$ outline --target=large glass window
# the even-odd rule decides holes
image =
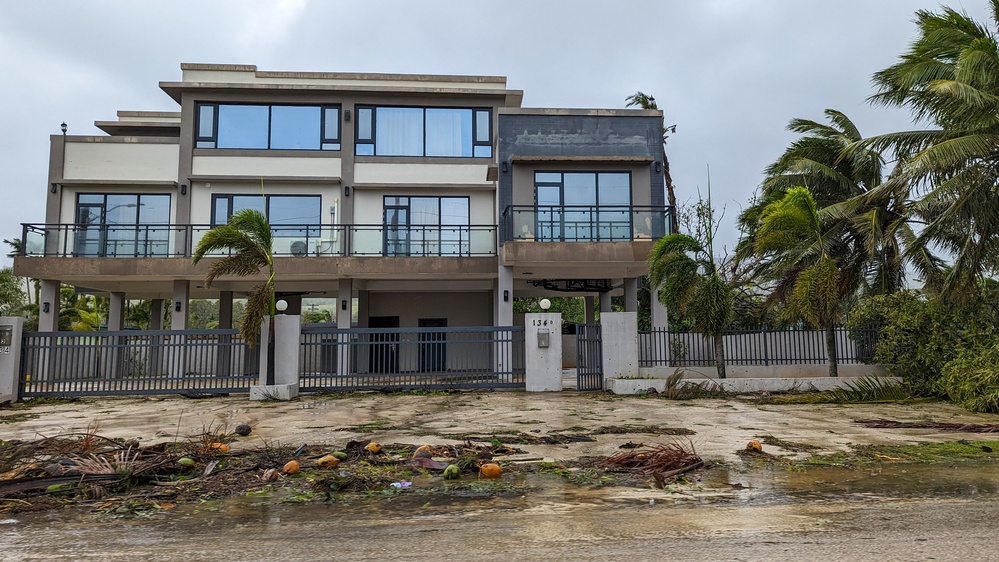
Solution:
[[[395,107],[362,107],[357,109],[355,154],[365,156],[469,157],[492,158],[491,110],[486,109]]]
[[[628,240],[632,239],[630,174],[626,172],[535,172],[535,206],[536,228],[539,240],[558,241],[601,241]]]
[[[452,255],[468,255],[470,250],[469,205],[469,197],[384,197],[384,228],[385,232],[384,255],[429,256]]]
[[[230,216],[243,209],[255,209],[263,213],[267,218],[272,227],[281,225],[316,226],[320,225],[321,196],[315,195],[267,195],[266,197],[258,195],[215,195],[213,199],[213,226],[227,223]]]
[[[217,104],[198,104],[196,109],[195,148],[293,150],[340,150],[340,106]]]
[[[170,194],[128,194],[82,193],[77,195],[75,255],[87,257],[141,257],[167,255],[169,248]]]

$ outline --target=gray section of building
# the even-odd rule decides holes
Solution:
[[[500,170],[498,188],[498,212],[501,216],[505,208],[513,204],[513,160],[518,157],[551,157],[553,162],[563,158],[593,158],[595,169],[599,168],[601,162],[613,162],[614,157],[628,162],[640,158],[652,159],[649,163],[650,172],[651,206],[665,205],[664,180],[662,172],[663,150],[663,121],[661,113],[640,111],[524,110],[499,111],[498,156]],[[505,226],[500,219],[500,240],[506,240]]]

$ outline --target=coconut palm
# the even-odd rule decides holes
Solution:
[[[193,253],[193,261],[196,265],[207,255],[218,252],[229,254],[212,261],[205,279],[205,286],[209,288],[217,278],[226,275],[247,276],[259,274],[261,269],[266,268],[268,273],[266,282],[253,288],[248,296],[244,314],[240,322],[240,333],[250,346],[254,345],[259,335],[264,316],[269,315],[270,319],[267,343],[268,347],[267,384],[274,384],[274,353],[275,279],[272,245],[272,232],[268,220],[261,212],[254,209],[243,209],[233,214],[227,224],[217,226],[208,231],[199,242]]]
[[[754,242],[755,252],[769,260],[770,273],[775,276],[778,286],[784,288],[783,299],[785,306],[781,313],[786,317],[800,317],[815,328],[825,331],[830,377],[836,377],[838,372],[834,327],[842,318],[841,301],[853,291],[852,272],[843,268],[829,253],[828,249],[836,246],[836,239],[825,234],[816,202],[809,190],[803,187],[794,187],[787,191],[783,198],[770,204],[762,211]]]
[[[945,7],[939,13],[923,10],[916,12],[917,37],[897,63],[875,74],[874,81],[879,91],[869,99],[875,104],[910,109],[917,122],[928,122],[932,128],[881,135],[861,143],[857,148],[892,149],[903,163],[899,175],[901,181],[894,189],[917,200],[912,207],[912,216],[927,223],[916,240],[924,247],[936,247],[950,255],[954,264],[943,272],[936,288],[946,297],[958,299],[975,294],[974,288],[981,279],[999,270],[999,193],[995,188],[999,180],[999,47],[996,36],[999,29],[999,0],[991,0],[992,17],[988,23],[977,22],[966,14]]]
[[[673,310],[692,323],[691,330],[713,339],[716,368],[719,378],[726,378],[724,331],[732,320],[735,292],[731,284],[724,276],[714,257],[713,238],[717,226],[714,222],[709,189],[707,201],[700,201],[696,207],[694,231],[697,237],[678,233],[669,234],[656,242],[648,258],[650,287],[659,287],[658,298],[669,310]]]
[[[669,161],[665,149],[667,140],[670,132],[675,134],[676,130],[676,125],[663,128],[663,167],[664,179],[667,195],[667,201],[670,208],[669,217],[671,233],[679,233],[679,228],[676,211],[677,206],[673,182],[671,177]],[[646,110],[659,110],[655,98],[639,91],[634,94],[626,98],[627,102],[626,107],[639,107]]]

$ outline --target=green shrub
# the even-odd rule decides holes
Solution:
[[[915,290],[885,295],[879,295],[865,299],[851,310],[846,326],[852,330],[868,327],[877,328],[878,336],[873,358],[874,362],[887,365],[892,375],[901,377],[918,394],[931,393],[939,389],[938,383],[945,365],[957,358],[961,350],[989,344],[996,335],[995,314],[989,298],[977,299],[976,304],[962,308],[947,304],[934,297],[928,298]]]
[[[962,349],[956,358],[944,366],[940,383],[940,389],[947,394],[950,400],[971,411],[980,412],[999,413],[999,340],[989,345],[978,346]]]

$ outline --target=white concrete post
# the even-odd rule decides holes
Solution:
[[[337,328],[345,330],[352,328],[352,311],[353,283],[351,279],[340,279],[338,283],[338,298],[336,304],[336,315]],[[336,353],[336,376],[341,377],[349,376],[352,371],[352,350],[350,340],[354,336],[342,333],[337,336]],[[362,365],[366,365],[365,359],[358,359]]]
[[[0,405],[9,402],[15,402],[18,398],[22,340],[24,317],[0,317]]]
[[[107,321],[107,327],[108,331],[119,331],[123,329],[124,324],[126,299],[125,298],[125,293],[121,292],[111,292],[109,300],[109,309]]]
[[[171,330],[184,330],[188,329],[188,305],[190,290],[190,282],[186,280],[173,280],[173,299],[171,311]]]
[[[151,336],[151,344],[146,367],[148,375],[157,375],[162,374],[162,344],[164,340],[163,336]],[[164,299],[152,299],[150,307],[150,322],[149,329],[158,331],[163,329],[164,303]]]
[[[600,321],[602,344],[604,388],[611,388],[608,379],[623,377],[639,377],[639,352],[638,345],[637,312],[601,313]]]
[[[495,286],[494,299],[494,319],[493,326],[498,327],[508,327],[513,325],[513,276],[512,267],[499,265],[498,276]],[[514,366],[512,346],[507,343],[498,342],[494,345],[493,354],[493,362],[495,371],[501,374],[501,381],[506,382],[511,381]]]
[[[58,331],[59,327],[60,289],[61,283],[57,280],[43,280],[40,281],[40,296],[39,323],[38,330],[41,332],[53,332]]]
[[[275,343],[274,347],[275,359],[275,385],[266,385],[266,368],[268,357],[266,338],[269,329],[270,317],[265,317],[261,329],[261,344],[260,357],[261,365],[260,384],[250,387],[250,400],[274,399],[279,400],[291,400],[299,395],[299,380],[301,325],[301,316],[280,314],[275,317]]]
[[[526,391],[533,392],[562,391],[562,358],[561,313],[550,313],[534,314],[525,314],[525,329]],[[547,342],[547,348],[542,346]]]
[[[668,313],[664,304],[659,299],[659,289],[650,289],[651,313],[651,323],[654,328],[668,328]]]

